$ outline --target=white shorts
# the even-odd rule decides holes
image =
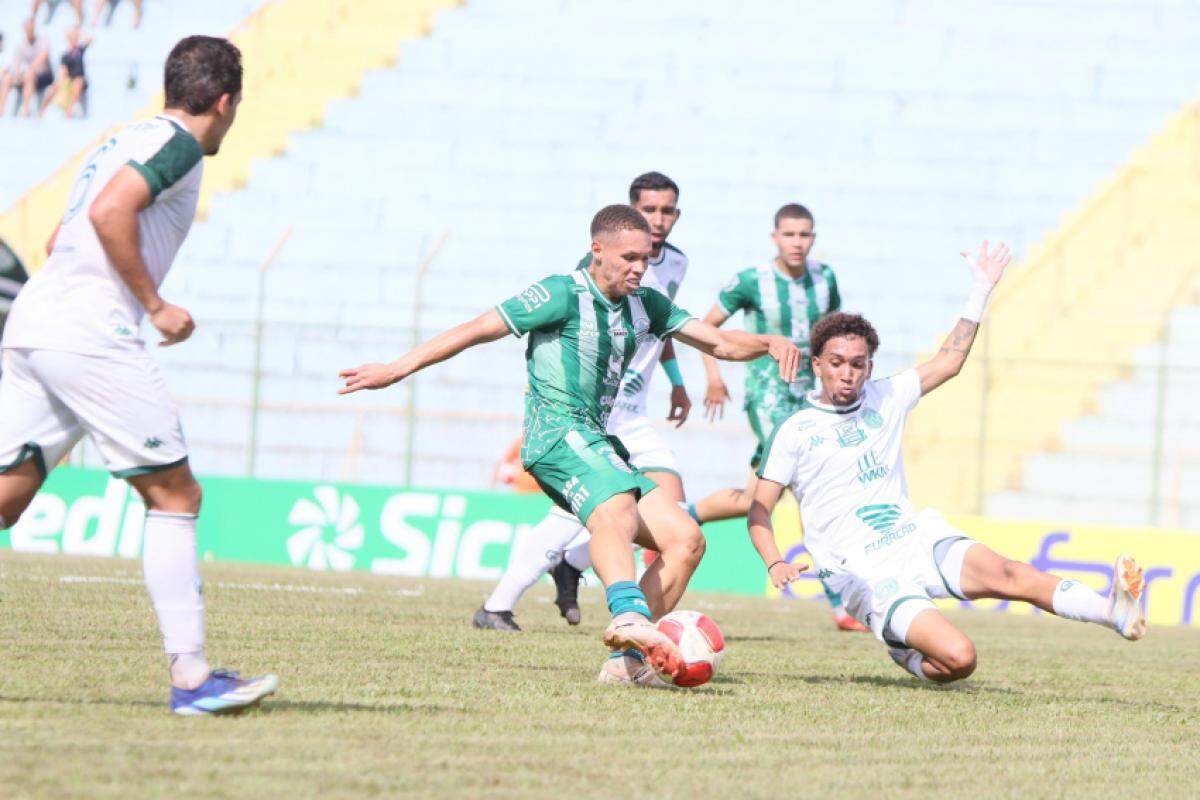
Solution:
[[[0,473],[14,469],[29,458],[34,459],[43,476],[55,467],[85,433],[90,434],[114,477],[127,478],[186,464],[187,452],[177,408],[153,359],[143,350],[120,351],[110,356],[95,356],[52,350],[8,348],[0,356]]]
[[[903,532],[910,524],[913,528],[904,536],[895,538],[881,550],[853,566],[853,570],[833,565],[822,568],[820,575],[833,590],[840,593],[847,611],[872,631],[879,640],[893,647],[907,647],[907,630],[915,617],[924,610],[935,607],[932,598],[951,598],[966,600],[960,584],[963,561],[966,551],[977,542],[949,524],[938,511],[927,509],[896,530]]]
[[[641,416],[619,419],[610,429],[609,433],[616,436],[629,452],[631,464],[643,472],[668,472],[679,475],[675,456],[660,433],[653,427],[648,418]]]

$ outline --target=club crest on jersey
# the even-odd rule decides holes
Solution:
[[[881,414],[876,409],[868,408],[862,412],[862,420],[869,428],[878,429],[883,426],[883,419]]]
[[[858,426],[856,419],[852,419],[835,426],[834,429],[839,445],[844,448],[857,446],[866,441],[866,435]]]

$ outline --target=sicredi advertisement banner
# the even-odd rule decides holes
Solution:
[[[341,484],[204,477],[205,506],[198,527],[198,546],[203,560],[287,565],[321,571],[363,570],[383,575],[494,580],[501,574],[514,540],[540,521],[550,504],[544,496]],[[1089,525],[1064,525],[960,516],[950,522],[1002,554],[1107,591],[1114,557],[1123,551],[1135,555],[1146,569],[1148,611],[1151,624],[1197,624],[1196,594],[1200,594],[1200,535],[1191,532]],[[55,471],[16,527],[0,533],[0,545],[21,552],[139,558],[145,509],[135,491],[101,471],[61,468]],[[695,590],[776,596],[740,519],[706,526],[707,554],[691,585]],[[781,550],[792,560],[805,558],[796,506],[788,501],[775,514]],[[823,594],[813,570],[782,594],[787,597],[808,598]],[[960,604],[986,610],[1038,613],[1023,604],[981,601]]]

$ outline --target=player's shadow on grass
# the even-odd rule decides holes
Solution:
[[[458,712],[469,713],[466,709],[428,704],[415,704],[400,702],[367,703],[324,701],[299,701],[267,698],[262,704],[246,711],[255,714],[267,714],[299,711],[307,713],[320,712],[342,713],[349,712],[425,714],[438,714]],[[0,695],[0,704],[8,703],[37,705],[48,704],[87,706],[92,705],[163,709],[166,704],[161,701],[93,698],[18,697]]]

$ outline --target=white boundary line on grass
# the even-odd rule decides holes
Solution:
[[[348,596],[366,595],[375,593],[359,587],[330,587],[298,584],[274,583],[255,583],[216,581],[204,581],[205,585],[225,589],[295,593],[330,594]],[[144,586],[143,578],[106,576],[89,576],[69,575],[53,576],[41,574],[14,576],[0,573],[0,580],[22,580],[32,582],[56,582],[64,584],[95,584]],[[421,597],[424,593],[424,586],[413,589],[388,590],[382,594],[404,597]]]

